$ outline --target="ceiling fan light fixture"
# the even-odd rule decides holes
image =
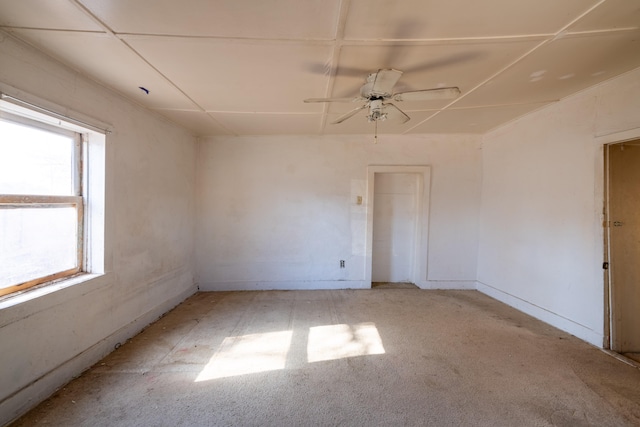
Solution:
[[[368,114],[367,119],[370,122],[379,121],[383,121],[387,119],[387,113],[384,112],[383,107],[383,103],[381,99],[370,100],[369,116]]]
[[[379,111],[375,111],[370,113],[367,117],[368,122],[370,122],[385,121],[387,118],[387,114]]]

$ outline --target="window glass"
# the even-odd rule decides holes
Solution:
[[[77,267],[78,256],[77,251],[78,238],[77,234],[78,224],[78,215],[75,206],[63,206],[47,208],[26,208],[0,209],[0,270],[0,289],[68,270]]]
[[[73,195],[74,189],[74,163],[73,156],[74,138],[68,135],[50,132],[45,130],[0,119],[0,194],[62,195]]]

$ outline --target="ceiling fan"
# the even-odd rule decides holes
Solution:
[[[337,118],[332,124],[339,124],[363,110],[368,108],[367,120],[372,123],[389,119],[405,124],[411,118],[390,101],[400,102],[405,101],[423,101],[443,99],[452,99],[461,95],[458,87],[446,87],[393,93],[393,88],[403,73],[394,69],[380,69],[368,75],[365,84],[361,87],[359,96],[350,98],[315,98],[305,99],[304,103],[329,102],[364,102],[361,106]]]

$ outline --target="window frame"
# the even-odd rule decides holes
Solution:
[[[1,111],[0,119],[20,125],[39,129],[68,137],[73,140],[72,157],[72,195],[5,194],[0,193],[0,209],[34,209],[68,207],[75,207],[77,215],[76,238],[76,266],[70,269],[59,271],[0,289],[0,297],[8,296],[33,287],[42,284],[73,276],[80,273],[86,272],[86,249],[85,225],[86,217],[85,213],[86,199],[83,193],[85,174],[84,165],[85,148],[87,141],[87,135],[74,130],[67,129],[63,127],[50,124],[34,119],[13,114],[6,111]]]

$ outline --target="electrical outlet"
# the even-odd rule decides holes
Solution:
[[[363,200],[362,196],[357,196],[357,205],[362,205],[363,201]]]
[[[345,260],[340,260],[340,268],[345,268]]]

